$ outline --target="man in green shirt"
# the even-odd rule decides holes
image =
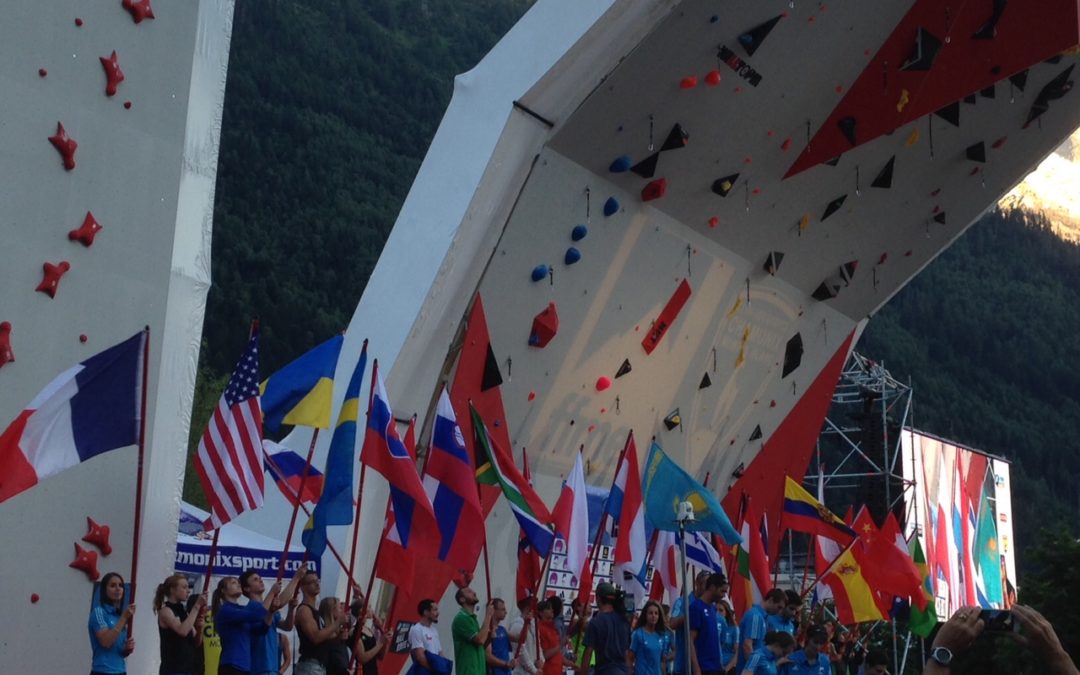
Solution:
[[[458,589],[455,598],[461,609],[452,622],[452,633],[455,655],[455,672],[459,675],[487,675],[485,646],[490,635],[494,614],[492,603],[487,605],[483,622],[478,621],[476,610],[478,599],[476,593],[469,587]]]

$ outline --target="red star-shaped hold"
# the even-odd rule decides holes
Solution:
[[[61,155],[63,159],[64,165],[66,170],[71,171],[76,167],[75,154],[78,145],[74,139],[69,138],[62,124],[63,123],[57,122],[57,133],[48,139]]]
[[[134,23],[139,24],[145,19],[154,19],[155,16],[149,0],[122,0],[122,7],[130,13],[133,19]]]
[[[95,218],[92,213],[88,211],[81,226],[79,228],[72,230],[68,233],[69,240],[81,242],[85,247],[89,247],[93,244],[96,234],[104,228]]]
[[[110,97],[116,94],[119,83],[125,80],[125,76],[118,63],[117,51],[113,51],[110,57],[99,57],[107,78],[106,90],[106,95]]]
[[[69,567],[79,570],[85,573],[91,582],[99,579],[101,575],[97,568],[97,563],[98,555],[95,551],[83,549],[79,544],[74,543],[76,557],[69,565]]]
[[[9,362],[13,362],[15,359],[10,340],[11,326],[10,322],[4,321],[0,323],[0,367]]]
[[[109,542],[110,530],[109,526],[105,525],[100,525],[91,518],[87,516],[88,532],[81,540],[99,547],[103,555],[108,556],[113,551]]]
[[[62,261],[55,265],[46,261],[43,265],[43,281],[37,286],[36,291],[42,292],[46,294],[51,298],[55,298],[61,277],[70,269],[70,264],[66,261]]]

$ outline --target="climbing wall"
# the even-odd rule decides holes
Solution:
[[[217,150],[232,14],[232,1],[102,0],[97,2],[12,0],[5,3],[0,30],[0,206],[0,272],[0,429],[5,428],[57,374],[149,327],[149,375],[142,547],[138,578],[136,628],[139,648],[128,662],[129,673],[157,672],[158,640],[151,600],[156,585],[171,571],[190,411],[206,291],[210,282],[209,249]],[[0,568],[6,580],[7,611],[0,619],[0,649],[9,672],[77,672],[89,670],[91,654],[86,629],[94,580],[113,570],[131,579],[137,448],[127,447],[96,457],[0,504]]]

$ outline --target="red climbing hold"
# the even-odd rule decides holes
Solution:
[[[598,392],[603,391],[607,389],[611,386],[611,379],[606,376],[600,376],[596,382],[595,387]]]
[[[89,247],[93,244],[96,234],[104,228],[94,217],[91,212],[88,211],[81,226],[79,228],[72,230],[68,233],[69,240],[81,242],[85,247]]]
[[[75,153],[78,145],[75,140],[68,137],[67,133],[62,124],[58,121],[56,134],[52,136],[48,139],[61,155],[63,159],[64,165],[66,170],[70,171],[74,169],[76,165],[75,160]]]
[[[888,256],[887,252],[883,252],[880,256],[878,260],[878,265],[884,264],[886,261]]]
[[[82,19],[78,17],[74,19],[74,22],[77,27],[79,27],[83,26],[83,21]]]
[[[719,85],[722,79],[721,74],[719,70],[714,69],[709,72],[705,77],[705,81],[707,85],[711,86],[715,86]]]
[[[81,334],[80,333],[79,338],[80,343],[86,343],[88,340],[88,336],[85,334]]]
[[[790,137],[784,140],[781,145],[781,150],[786,152],[790,148],[792,141]]]
[[[122,7],[130,13],[133,19],[134,23],[139,24],[145,19],[154,19],[155,17],[149,0],[122,0]]]
[[[91,582],[100,579],[100,573],[97,568],[98,553],[94,551],[84,549],[75,542],[75,559],[69,565],[69,567],[79,570],[85,573]]]
[[[661,198],[666,194],[667,182],[666,178],[659,178],[648,183],[642,190],[641,195],[642,201],[646,202]]]
[[[708,223],[710,228],[715,228],[720,224],[720,220],[717,216],[713,216],[709,218]]]
[[[906,256],[904,257],[909,257],[912,255],[913,251],[911,250],[907,250],[904,255]]]
[[[993,142],[991,147],[994,149],[998,149],[1002,147],[1005,143],[1008,137],[1002,137]]]
[[[111,554],[112,550],[109,540],[110,532],[110,528],[105,525],[100,525],[88,516],[87,518],[88,532],[81,540],[94,545],[100,549],[102,553],[107,556]]]
[[[776,402],[775,400],[771,400],[770,403],[770,408],[775,408],[776,406]]]
[[[527,400],[531,402],[531,401],[535,400],[536,396],[536,395],[535,391],[530,391],[527,397]]]
[[[40,600],[40,596],[36,593],[32,593],[30,597],[30,600],[32,604],[36,604]]]
[[[55,265],[46,261],[43,265],[43,279],[35,290],[47,294],[51,299],[55,297],[61,277],[70,269],[70,264],[66,261],[62,261]]]
[[[132,107],[132,103],[130,100],[126,100],[123,105],[124,109],[129,109]]]
[[[38,73],[40,78],[45,78],[48,74],[47,70],[44,68],[39,68]]]
[[[696,87],[698,83],[697,76],[687,76],[682,79],[679,84],[680,88],[685,89],[691,89]]]
[[[559,322],[556,306],[554,302],[550,302],[546,308],[534,317],[528,343],[531,347],[544,348],[558,332]]]
[[[14,355],[10,341],[11,326],[10,322],[4,321],[0,323],[0,367],[9,362],[15,361]]]
[[[98,57],[105,71],[107,80],[106,89],[106,95],[111,97],[116,94],[118,85],[125,79],[124,74],[119,65],[116,51],[114,50],[108,58],[104,57]]]

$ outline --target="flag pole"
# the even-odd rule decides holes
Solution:
[[[361,470],[357,490],[356,506],[354,517],[354,525],[351,546],[350,563],[348,569],[348,584],[346,589],[345,604],[350,604],[357,551],[360,518],[362,509],[362,498],[366,472],[366,464],[361,459]],[[377,384],[378,368],[378,358],[373,360],[372,374],[369,389],[369,399],[367,413],[367,421],[365,425],[365,436],[367,426],[370,422],[370,417],[372,409],[374,392]],[[373,561],[372,576],[372,582],[374,578],[374,563]],[[378,551],[377,549],[374,561],[378,560]],[[369,600],[365,595],[365,608]],[[381,537],[378,549],[381,549],[382,540]],[[389,424],[395,424],[392,419]]]
[[[491,577],[488,548],[488,540],[486,530],[486,523],[482,523],[483,537],[483,546],[482,546],[484,566],[486,590],[488,603],[492,602]],[[484,514],[484,501],[481,491],[477,490],[481,513]]]
[[[135,602],[139,546],[141,530],[142,493],[143,489],[145,444],[145,437],[147,410],[147,400],[149,357],[149,347],[150,327],[146,325],[143,331],[143,349],[142,360],[140,413],[137,458],[137,475],[134,518],[130,582],[131,592],[131,602]],[[129,638],[134,636],[134,622],[129,628]]]
[[[308,478],[320,429],[314,428],[301,478],[297,498],[293,508],[282,552],[279,563],[276,581],[281,582],[284,576],[284,571],[291,542],[305,485]],[[268,454],[264,452],[264,457]]]
[[[804,600],[809,595],[822,579],[830,573],[843,555],[852,549],[859,540],[856,536],[849,545],[843,549],[829,565],[801,595]]]

